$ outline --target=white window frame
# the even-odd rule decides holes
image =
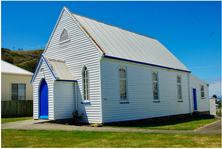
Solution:
[[[201,96],[200,94],[201,98],[201,99],[205,99],[205,92],[204,85],[200,85],[200,92]],[[203,92],[203,96],[204,95],[202,98],[202,92]],[[203,87],[203,91],[202,90],[202,86]]]
[[[83,98],[83,102],[89,102],[90,101],[89,98],[89,74],[88,70],[86,66],[83,67],[82,76],[82,82],[83,96],[82,100]],[[85,87],[86,85],[86,89]],[[86,97],[85,95],[86,93]]]
[[[152,83],[153,97],[153,101],[156,102],[160,102],[159,89],[159,76],[158,71],[152,71],[152,76],[151,74],[152,78]],[[155,97],[154,92],[154,83],[157,83],[157,93],[158,99],[155,99],[154,95]],[[157,75],[157,81],[153,79],[153,73],[156,73]]]
[[[59,41],[60,44],[66,42],[70,40],[70,38],[69,33],[67,29],[63,29],[63,30],[60,36]],[[67,39],[63,41],[61,41],[61,38],[65,30],[67,31],[68,39]]]
[[[182,94],[182,76],[178,74],[176,78],[177,86],[177,99],[180,103],[181,102],[183,101]],[[179,89],[178,91],[178,85],[180,85],[181,99],[179,99],[179,91],[178,93]],[[178,84],[178,75],[180,78],[180,82]]]
[[[23,98],[24,96],[24,100],[26,100],[26,84],[24,83],[11,83],[11,101],[12,99],[12,94],[17,94],[18,96],[16,97],[19,97],[15,100],[21,100],[19,98],[20,96],[19,91],[20,89],[19,90],[19,85],[25,85],[25,92]],[[16,93],[12,93],[12,85],[14,84],[18,85],[18,89],[16,90],[19,92]]]
[[[128,102],[128,89],[127,84],[128,86],[127,79],[127,67],[121,66],[119,66],[118,69],[119,83],[119,93],[120,97],[119,95],[120,99],[120,102]],[[121,99],[120,90],[121,92],[120,84],[120,80],[125,80],[126,81],[125,85],[126,85],[125,89],[126,87],[126,100]],[[120,78],[120,77],[119,73],[120,69],[124,69],[125,71],[125,78]]]

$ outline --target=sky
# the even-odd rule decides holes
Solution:
[[[25,50],[44,49],[49,39],[64,5],[72,12],[78,14],[140,34],[155,38],[159,41],[173,54],[189,69],[190,69],[192,74],[196,76],[210,84],[209,91],[211,97],[214,94],[221,97],[221,12],[221,1],[182,1],[142,1],[138,2],[134,1],[89,1],[65,1],[37,1],[33,2],[29,1],[1,1],[1,47],[7,48],[13,50],[13,46],[17,50],[22,47]]]

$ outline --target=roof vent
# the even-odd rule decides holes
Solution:
[[[60,37],[60,42],[63,42],[69,40],[69,38],[68,33],[66,29],[64,29]]]

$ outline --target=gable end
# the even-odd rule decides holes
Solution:
[[[47,65],[53,76],[56,81],[56,76],[55,75],[51,69],[47,61],[42,54],[37,65],[34,73],[33,74],[32,78],[30,82],[32,84],[34,81],[38,71],[40,69],[40,65],[43,60]]]

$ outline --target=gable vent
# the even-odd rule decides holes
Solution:
[[[60,42],[67,41],[65,40],[69,40],[69,38],[68,33],[66,29],[64,29],[62,33],[60,38]]]

